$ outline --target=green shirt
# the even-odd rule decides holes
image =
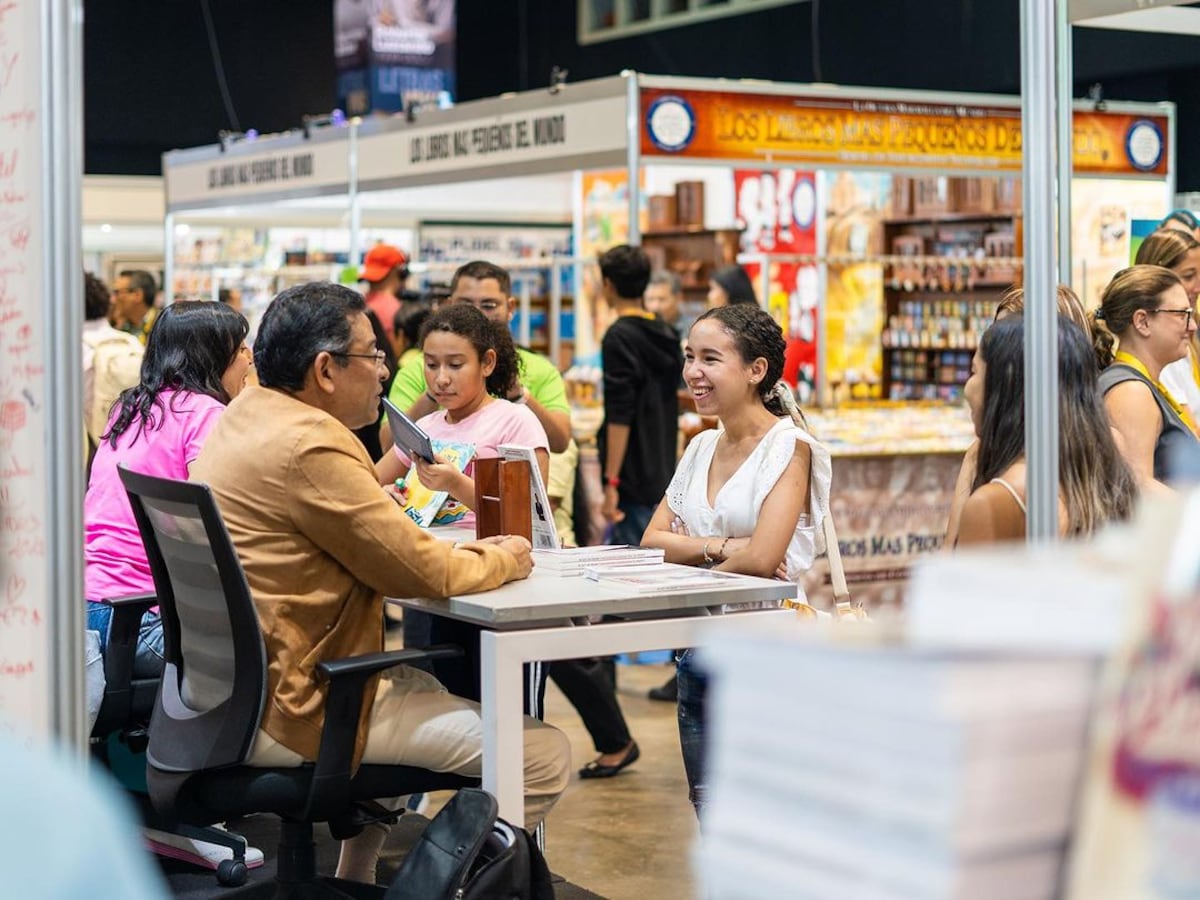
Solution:
[[[546,357],[518,346],[517,352],[521,362],[521,383],[540,404],[549,411],[570,412],[564,381],[555,366]],[[424,363],[422,354],[406,352],[390,390],[389,398],[400,410],[408,410],[427,390],[424,374]]]

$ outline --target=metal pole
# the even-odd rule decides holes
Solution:
[[[548,328],[549,356],[556,368],[560,367],[561,329],[562,300],[561,267],[558,259],[553,259],[551,263],[550,276],[551,280],[549,305]]]
[[[1057,245],[1058,249],[1058,282],[1070,286],[1073,280],[1072,249],[1072,230],[1073,128],[1073,62],[1072,29],[1069,12],[1069,2],[1056,2],[1056,85],[1058,116],[1058,160],[1057,171],[1058,193]]]
[[[826,261],[828,250],[827,227],[827,204],[828,180],[826,171],[817,171],[815,184],[816,194],[816,240],[817,274],[816,285],[817,295],[815,339],[816,343],[816,369],[814,375],[814,388],[811,402],[820,407],[828,407],[833,405],[832,393],[829,389],[827,324],[827,305],[829,268]],[[789,320],[791,312],[789,299]]]
[[[636,246],[641,245],[640,216],[640,98],[637,72],[627,71],[626,127],[628,184],[628,244]]]
[[[357,140],[358,122],[354,119],[349,125],[348,156],[349,226],[349,243],[348,266],[354,268],[356,277],[360,265],[361,243],[361,200],[358,190],[358,155]],[[383,323],[385,328],[390,328],[392,323]]]
[[[766,310],[770,311],[770,285],[769,258],[768,254],[764,253],[759,258],[760,271],[759,274],[760,283],[759,288],[759,305]],[[787,329],[787,323],[785,314],[785,321],[781,324],[786,335]]]
[[[1058,408],[1055,238],[1056,208],[1055,179],[1059,133],[1056,112],[1069,116],[1070,110],[1056,110],[1055,96],[1057,11],[1067,0],[1021,0],[1022,119],[1025,285],[1025,440],[1027,471],[1027,540],[1031,543],[1051,542],[1057,537],[1058,447]]]
[[[83,751],[87,742],[84,693],[84,605],[78,601],[83,595],[83,435],[80,415],[82,384],[79,362],[83,314],[81,194],[83,167],[82,126],[82,0],[53,0],[42,5],[42,118],[43,164],[46,309],[46,415],[49,426],[46,438],[47,478],[52,520],[48,525],[47,631],[52,642],[48,656],[51,671],[49,704],[51,728],[62,743]]]
[[[164,305],[169,305],[175,301],[174,281],[175,259],[175,213],[167,212],[164,218],[164,266],[163,285]]]

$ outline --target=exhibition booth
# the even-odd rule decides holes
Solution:
[[[850,577],[871,603],[889,603],[911,560],[940,546],[958,464],[973,432],[960,400],[974,348],[1003,290],[1022,279],[1021,112],[1019,98],[626,74],[381,119],[361,120],[165,154],[167,283],[170,296],[213,296],[220,286],[236,286],[262,303],[285,284],[316,277],[352,280],[364,249],[383,239],[412,252],[413,287],[445,279],[458,261],[484,256],[511,267],[521,307],[514,326],[518,339],[548,354],[577,381],[595,380],[598,340],[609,317],[596,289],[595,256],[617,242],[641,243],[657,266],[677,273],[684,287],[684,324],[701,311],[713,269],[738,260],[752,274],[762,302],[786,330],[797,394],[814,413],[814,429],[835,453],[834,508]],[[1139,220],[1160,220],[1174,197],[1172,104],[1112,103],[1075,105],[1071,210],[1072,286],[1090,309],[1112,274],[1129,263],[1130,237]],[[572,392],[582,405],[597,400],[584,382]]]

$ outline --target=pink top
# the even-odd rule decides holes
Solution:
[[[493,399],[471,415],[456,423],[448,422],[445,410],[440,409],[421,418],[417,423],[432,439],[472,443],[475,447],[474,458],[499,458],[498,446],[507,444],[548,450],[548,440],[543,427],[534,414],[527,406],[512,403],[503,399]],[[393,450],[405,466],[411,466],[411,460],[397,447]],[[475,519],[473,512],[468,514],[461,520],[465,524],[473,524]],[[465,473],[473,477],[473,462],[468,464]]]
[[[153,409],[157,428],[153,431],[138,433],[136,422],[120,436],[115,450],[108,441],[102,442],[95,456],[84,504],[85,543],[85,597],[92,601],[155,591],[145,552],[129,501],[117,469],[118,462],[139,473],[181,480],[188,479],[188,466],[197,457],[205,439],[225,406],[221,402],[206,395],[187,392],[163,391],[159,396],[163,406]]]
[[[401,302],[396,296],[386,291],[374,291],[366,294],[365,299],[366,306],[373,312],[386,333],[391,334],[393,327],[395,314],[401,309]]]

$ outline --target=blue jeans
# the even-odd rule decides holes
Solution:
[[[624,519],[612,526],[608,543],[618,545],[626,545],[638,546],[657,506],[636,504],[618,503],[618,507],[625,515]]]
[[[138,646],[135,657],[133,674],[134,678],[152,678],[161,676],[164,668],[163,653],[163,627],[159,615],[154,612],[146,612],[140,623]],[[87,629],[99,632],[102,652],[107,645],[109,628],[112,616],[112,608],[106,604],[87,602]]]
[[[677,715],[681,749],[689,790],[689,796],[698,817],[702,816],[705,788],[705,758],[706,746],[705,723],[705,701],[708,683],[708,677],[696,666],[693,649],[688,648],[677,655],[677,680],[678,688]]]

